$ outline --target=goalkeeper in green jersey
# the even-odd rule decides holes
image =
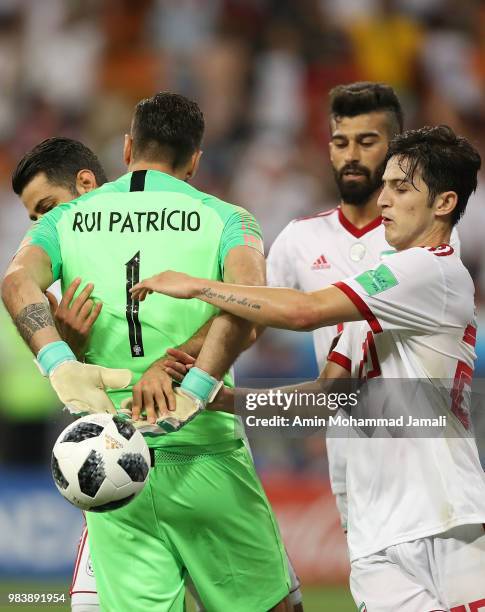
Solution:
[[[93,410],[91,399],[95,393],[103,411],[113,409],[101,395],[105,386],[115,407],[131,397],[130,387],[124,388],[127,373],[104,368],[131,368],[136,383],[146,369],[170,347],[182,344],[217,312],[211,307],[189,303],[182,309],[173,299],[161,297],[147,310],[131,299],[130,288],[141,278],[165,266],[216,280],[258,284],[264,281],[264,264],[258,225],[247,212],[196,190],[186,183],[198,166],[204,118],[195,104],[176,94],[160,94],[138,104],[124,151],[130,173],[46,214],[30,231],[9,268],[2,287],[4,301],[18,327],[59,393],[75,409]],[[183,610],[183,576],[188,570],[207,609],[219,611],[287,610],[288,574],[277,526],[242,440],[242,433],[231,415],[203,412],[181,430],[162,435],[156,424],[160,417],[155,400],[142,394],[132,403],[135,420],[144,409],[151,430],[146,436],[155,461],[149,482],[142,494],[128,507],[103,515],[88,515],[88,527],[102,610]],[[185,400],[203,405],[213,396],[221,378],[250,336],[253,327],[225,314],[214,319],[194,367],[185,378],[180,391]],[[66,288],[78,276],[94,284],[91,300],[104,302],[86,348],[86,365],[79,363],[59,336],[41,293],[58,277]]]
[[[68,138],[54,137],[45,140],[26,153],[17,166],[12,177],[12,188],[20,198],[31,220],[35,221],[60,204],[82,195],[107,182],[106,174],[95,154],[81,142]],[[101,301],[94,304],[90,298],[93,286],[88,284],[74,297],[75,293],[80,287],[80,279],[75,279],[63,294],[60,303],[52,292],[47,292],[56,326],[62,338],[68,343],[79,359],[83,360],[91,329],[99,315],[102,305]],[[201,329],[177,348],[167,349],[167,354],[154,362],[138,381],[135,393],[145,388],[150,395],[163,394],[165,389],[171,390],[171,379],[181,381],[198,354],[212,321],[211,318]],[[82,534],[70,593],[73,612],[98,612],[99,604],[95,579],[90,558],[89,542],[86,527]],[[303,612],[302,597],[298,578],[288,558],[288,566],[291,583],[290,597],[294,612]],[[198,612],[202,612],[204,607],[190,580],[186,583],[196,603]]]

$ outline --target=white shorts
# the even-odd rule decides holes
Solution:
[[[70,591],[71,599],[71,609],[75,612],[99,612],[99,602],[93,568],[91,561],[86,524],[83,529],[78,548]],[[290,592],[290,601],[294,606],[302,602],[302,597],[299,580],[291,563],[288,557],[288,566],[291,583]],[[204,608],[202,603],[189,576],[186,577],[186,586],[190,592],[196,604],[196,608],[197,612],[204,612]]]
[[[302,603],[301,583],[297,575],[287,554],[287,559],[290,581],[289,602],[294,606]]]
[[[485,533],[483,525],[466,525],[457,527],[438,535],[392,546],[375,554],[357,559],[351,563],[350,587],[355,601],[360,611],[379,612],[485,612]]]
[[[72,582],[70,590],[71,600],[71,607],[73,611],[78,612],[84,611],[95,612],[99,611],[99,603],[94,573],[91,561],[87,535],[87,528],[84,526],[79,543],[74,569]]]

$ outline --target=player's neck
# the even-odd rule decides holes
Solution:
[[[420,247],[437,247],[441,245],[450,243],[452,229],[449,227],[436,226],[419,236],[408,246],[405,248]]]
[[[170,165],[162,163],[153,162],[149,162],[142,160],[130,163],[128,167],[128,171],[130,172],[142,170],[153,170],[165,173],[178,179],[182,180],[186,179],[187,172],[185,168],[182,168],[178,170],[174,170]]]
[[[358,206],[346,203],[342,201],[341,204],[341,209],[343,214],[355,227],[360,228],[364,227],[380,216],[380,211],[378,208],[377,203],[378,193],[364,204]]]

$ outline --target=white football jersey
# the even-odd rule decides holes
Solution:
[[[314,216],[297,219],[289,223],[274,242],[268,255],[267,264],[268,284],[272,286],[284,286],[306,291],[316,291],[326,287],[333,283],[373,267],[383,254],[392,250],[385,240],[384,231],[380,217],[359,230],[343,215],[340,206],[332,210],[320,213]],[[332,341],[341,330],[340,325],[314,330],[313,335],[317,362],[320,369],[324,367]]]
[[[380,260],[394,251],[386,241],[380,217],[362,228],[357,228],[344,215],[340,207],[331,210],[294,220],[287,225],[274,242],[268,255],[267,264],[268,285],[273,286],[284,286],[306,291],[314,291],[322,289],[335,282],[371,268]],[[346,443],[339,437],[333,438],[331,431],[327,436],[327,448],[331,486],[334,494],[346,493],[345,473],[346,467],[345,463]],[[324,368],[332,342],[336,335],[342,331],[343,325],[316,329],[313,334],[316,357],[319,369]],[[452,234],[451,243],[455,250],[459,251],[459,238],[455,229]]]
[[[300,218],[290,222],[277,238],[270,249],[267,261],[268,284],[272,286],[284,286],[306,291],[314,291],[319,290],[360,271],[364,271],[375,265],[385,251],[393,250],[384,239],[384,228],[379,218],[362,228],[355,227],[343,214],[340,207],[313,216]],[[346,469],[346,440],[341,437],[332,437],[331,431],[327,438],[327,449],[331,487],[334,494],[339,495],[346,493],[345,473]],[[324,367],[333,339],[343,330],[343,325],[317,329],[313,333],[313,338],[317,362],[320,370]]]
[[[349,429],[351,440],[347,457],[348,539],[351,559],[363,557],[393,545],[441,533],[459,525],[485,523],[485,475],[480,464],[475,441],[469,430],[470,387],[475,356],[474,291],[473,281],[460,259],[449,245],[433,248],[412,248],[392,255],[373,269],[335,284],[352,300],[367,321],[347,324],[330,358],[350,371],[352,377],[367,380],[372,402],[380,403],[381,397],[370,385],[379,379],[420,379],[432,388],[423,404],[404,393],[396,380],[396,393],[387,394],[377,411],[389,418],[401,416],[411,404],[415,412],[446,417],[442,437],[385,437],[381,432],[369,439],[358,426]],[[448,385],[447,391],[440,382]]]

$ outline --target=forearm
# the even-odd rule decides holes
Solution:
[[[197,279],[197,288],[194,293],[194,297],[211,304],[229,313],[260,325],[295,330],[311,330],[318,326],[323,317],[319,302],[311,293],[304,293],[292,289],[280,288],[252,287],[222,283],[205,279]],[[326,325],[334,324],[327,321]]]
[[[192,357],[196,358],[198,357],[213,321],[217,317],[214,315],[187,340],[183,343],[175,347],[170,347],[187,354]],[[174,360],[174,356],[166,352],[160,358],[153,362],[150,368],[158,368],[164,371],[167,371],[167,360]],[[186,369],[182,374],[182,375],[186,373]],[[169,372],[172,376],[175,374]]]
[[[220,372],[220,376],[212,374],[216,378],[221,377],[229,368],[240,352],[248,349],[264,331],[264,327],[256,326],[241,319],[227,314],[220,314],[212,317],[188,340],[175,348],[188,354],[198,360],[197,365],[208,372]],[[200,354],[213,323],[221,317],[224,322],[220,321],[216,326],[209,339],[209,343],[218,347],[213,354],[222,349],[228,356],[220,363],[214,363],[214,358],[211,352],[213,349],[204,349],[201,359]],[[222,344],[219,340],[218,336],[227,332],[231,337],[233,346],[225,346],[225,335]],[[166,359],[166,354],[154,363],[159,364]]]
[[[195,365],[201,369],[211,374],[214,378],[221,379],[234,362],[242,350],[244,350],[249,345],[254,326],[249,322],[226,313],[223,313],[214,319],[199,355]]]
[[[222,312],[212,323],[203,347],[197,361],[196,366],[209,373],[219,380],[234,362],[241,352],[250,346],[256,338],[255,324],[229,313]],[[224,269],[224,286],[228,283],[239,283],[250,286],[264,285],[266,281],[266,265],[263,255],[248,247],[235,247],[226,257]]]
[[[195,333],[195,334],[183,343],[175,347],[174,348],[184,352],[193,357],[198,358],[205,341],[213,323],[216,319],[217,315],[214,315],[202,326]],[[251,346],[262,333],[264,331],[264,327],[256,327],[250,324],[251,330],[248,335],[245,331],[242,335],[242,339],[243,345],[242,350],[245,350]],[[167,359],[167,354],[165,354],[155,361],[153,365],[160,365]],[[218,315],[223,316],[226,317],[226,315]]]
[[[245,343],[242,350],[244,351],[250,348],[261,336],[264,332],[267,327],[253,324],[251,332]]]
[[[302,383],[295,385],[269,389],[242,389],[244,388],[233,389],[225,387],[221,390],[212,403],[208,405],[208,409],[232,413],[236,412],[237,407],[236,397],[246,397],[249,393],[256,394],[264,394],[268,395],[271,391],[274,393],[291,393],[296,391],[298,393],[348,393],[358,386],[359,381],[351,378],[351,374],[347,369],[332,361],[328,361],[320,373],[317,380]],[[327,409],[322,410],[322,416],[325,416]]]
[[[61,339],[58,333],[51,314],[50,308],[39,285],[26,268],[22,266],[12,265],[7,272],[2,284],[2,299],[13,321],[22,337],[35,355],[44,345]]]
[[[199,357],[204,342],[213,323],[216,318],[216,315],[214,315],[201,327],[197,330],[193,336],[179,346],[175,347],[179,350],[183,351],[195,358]]]
[[[354,388],[356,383],[347,378],[331,379],[319,379],[298,384],[274,388],[260,388],[256,389],[242,388],[233,389],[225,387],[217,396],[213,402],[207,405],[208,410],[232,413],[246,414],[247,410],[245,399],[249,396],[255,397],[259,396],[268,398],[271,403],[265,405],[261,404],[262,409],[266,411],[266,417],[271,410],[276,415],[286,413],[291,410],[296,410],[300,413],[305,409],[309,410],[309,415],[325,417],[335,413],[335,409],[328,408],[328,402],[324,403],[315,401],[324,394],[349,394]],[[314,403],[309,402],[303,406],[299,403],[295,404],[295,398],[301,394],[306,394],[306,398],[313,396],[316,398]]]

